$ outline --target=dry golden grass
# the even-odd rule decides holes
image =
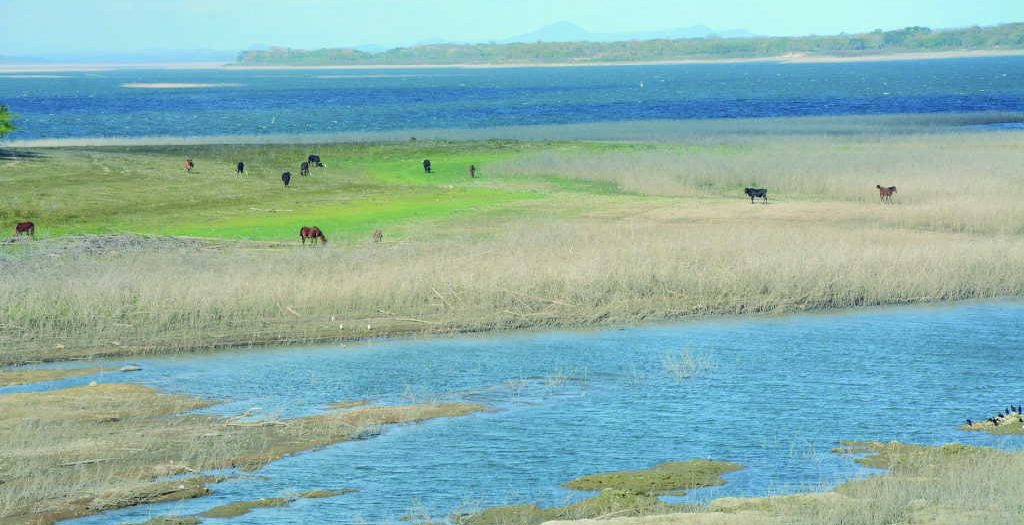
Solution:
[[[78,369],[28,369],[20,370],[16,369],[4,370],[0,370],[0,387],[4,387],[50,381],[68,378],[94,374],[101,372],[102,368],[80,368]]]
[[[245,423],[214,416],[187,414],[210,403],[185,396],[160,394],[144,386],[124,384],[103,384],[37,393],[0,395],[0,523],[43,523],[144,503],[201,496],[209,492],[205,485],[218,480],[195,475],[189,478],[166,480],[167,476],[194,474],[222,468],[256,469],[280,457],[371,434],[384,425],[468,414],[484,408],[475,404],[436,404],[366,407],[288,420],[273,420]]]

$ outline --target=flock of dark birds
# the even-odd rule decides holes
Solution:
[[[1011,405],[1004,410],[1006,411],[1001,411],[995,415],[985,420],[997,427],[1001,424],[1005,424],[1012,423],[1014,420],[1019,421],[1024,425],[1024,413],[1022,413],[1022,406],[1020,405],[1015,406]],[[975,422],[970,419],[966,419],[966,426],[973,427],[975,423],[981,423],[981,421]],[[1011,418],[1015,413],[1018,417],[1016,418]]]

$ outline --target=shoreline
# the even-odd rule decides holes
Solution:
[[[530,124],[477,128],[423,128],[371,131],[347,131],[326,133],[214,135],[190,136],[157,135],[133,137],[81,137],[16,139],[0,140],[0,150],[7,148],[147,147],[152,146],[204,146],[227,145],[244,146],[359,143],[368,142],[404,142],[413,137],[426,141],[437,140],[456,141],[508,140],[531,141],[561,141],[568,140],[621,141],[642,140],[655,128],[662,132],[674,130],[681,135],[674,138],[689,138],[696,134],[744,134],[744,130],[756,131],[758,126],[781,123],[810,126],[826,125],[840,128],[854,124],[867,124],[897,128],[917,122],[927,122],[936,128],[963,129],[967,126],[982,126],[996,124],[1024,124],[1024,112],[981,111],[977,112],[866,114],[848,115],[821,115],[751,118],[670,119],[584,122],[559,124]],[[637,137],[638,126],[647,130]],[[1003,131],[1018,131],[1011,128]]]
[[[766,57],[734,58],[688,58],[667,60],[571,62],[537,63],[478,63],[424,64],[361,64],[329,65],[247,64],[212,62],[116,63],[0,64],[0,75],[60,72],[100,72],[120,70],[210,70],[233,71],[262,70],[376,70],[425,69],[501,69],[634,66],[765,63],[794,64],[853,63],[925,60],[1024,56],[1024,49],[1016,50],[991,50],[912,52],[885,54],[844,56],[797,53]]]
[[[776,320],[800,316],[854,315],[904,308],[933,309],[955,308],[975,304],[1024,304],[1024,296],[1000,296],[995,297],[964,299],[930,299],[875,303],[854,307],[815,307],[777,312],[754,311],[742,313],[711,312],[674,316],[669,315],[653,317],[647,322],[632,324],[614,322],[572,323],[549,319],[544,323],[524,324],[511,328],[502,328],[456,324],[444,326],[442,321],[431,321],[427,325],[422,321],[410,319],[390,319],[395,324],[390,326],[386,323],[389,319],[362,319],[361,322],[371,321],[375,327],[373,335],[312,335],[289,338],[277,337],[257,338],[249,337],[216,341],[177,348],[114,346],[105,352],[89,353],[87,346],[80,354],[58,355],[30,361],[16,361],[0,359],[0,371],[10,371],[25,367],[115,359],[127,357],[155,358],[187,354],[241,351],[262,351],[291,346],[340,344],[344,347],[351,344],[370,344],[376,342],[408,341],[422,338],[427,339],[477,336],[482,337],[508,337],[545,332],[569,332],[640,329],[696,323],[737,323]]]

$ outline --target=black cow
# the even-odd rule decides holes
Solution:
[[[284,184],[286,188],[289,184],[292,176],[290,172],[285,172],[281,175],[281,179]]]
[[[431,173],[431,162],[429,159],[425,159],[422,164],[424,169],[425,173]]]
[[[308,176],[310,173],[310,164],[308,161],[306,162],[301,163],[300,168],[300,175],[303,176]]]
[[[321,160],[320,156],[315,154],[310,154],[307,159],[307,162],[311,165],[317,167],[325,167],[325,164]]]
[[[245,167],[244,162],[240,161],[237,163],[236,170],[236,174],[244,174],[244,169]]]
[[[752,188],[745,188],[744,193],[751,198],[751,203],[753,204],[755,198],[759,198],[763,199],[763,203],[766,204],[768,203],[767,192],[769,191],[766,189]]]

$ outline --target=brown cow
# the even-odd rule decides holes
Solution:
[[[311,227],[303,226],[300,230],[300,238],[305,245],[306,240],[309,238],[314,245],[320,240],[325,244],[327,243],[327,239],[319,228],[316,226]]]
[[[35,226],[33,222],[28,221],[24,222],[20,222],[16,224],[15,233],[16,236],[25,235],[32,237],[34,237]]]
[[[373,232],[372,236],[375,243],[381,243],[383,239],[383,234],[381,230],[376,228]]]
[[[897,188],[894,186],[887,187],[883,187],[880,185],[876,185],[876,187],[879,191],[880,201],[885,202],[891,202],[892,195],[897,192]]]
[[[188,157],[185,161],[185,169],[187,173],[191,173],[194,168],[194,163],[192,159]]]

